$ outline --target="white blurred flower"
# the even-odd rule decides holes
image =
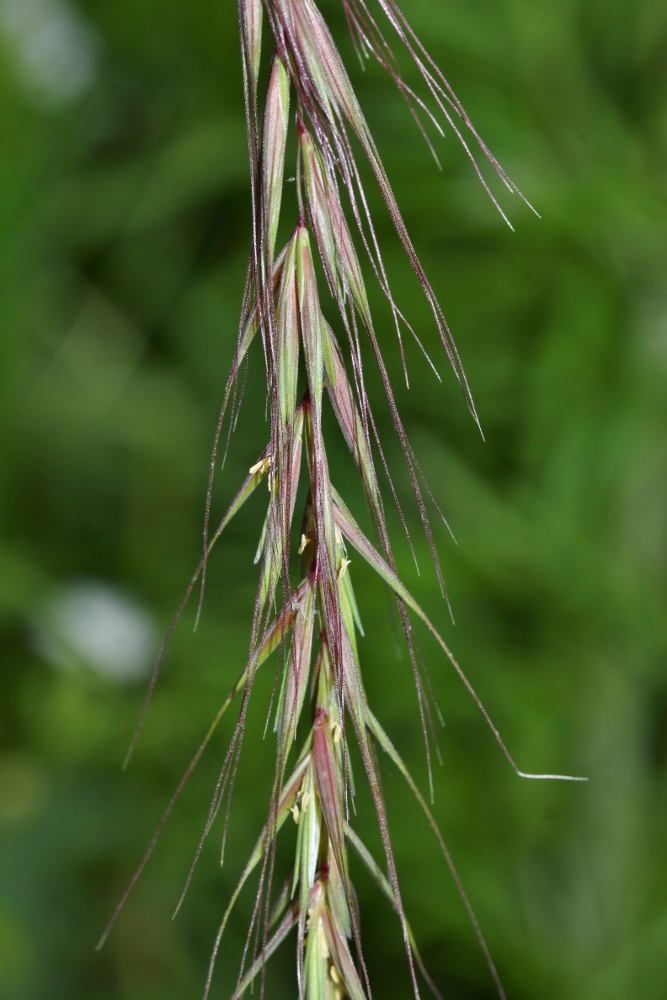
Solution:
[[[151,669],[158,645],[157,631],[154,622],[138,602],[119,589],[95,580],[80,580],[62,588],[46,606],[36,628],[35,641],[39,652],[49,661],[58,667],[71,668],[84,664],[108,679],[122,683],[143,679]]]
[[[99,54],[99,42],[93,31],[80,12],[67,0],[0,0],[0,34],[4,36],[5,47],[9,49],[19,76],[26,87],[33,95],[53,104],[65,104],[84,94],[94,80]]]

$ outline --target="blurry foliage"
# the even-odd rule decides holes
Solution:
[[[667,448],[667,9],[661,0],[412,0],[404,6],[497,156],[539,211],[541,220],[504,199],[517,232],[507,230],[484,197],[453,137],[437,143],[444,173],[437,172],[396,93],[378,70],[355,67],[338,3],[326,3],[419,252],[453,327],[487,436],[482,443],[444,363],[441,387],[416,350],[409,351],[412,391],[402,388],[398,353],[388,321],[384,342],[406,426],[459,543],[439,538],[457,622],[452,628],[437,591],[386,412],[381,428],[410,516],[423,575],[417,579],[398,522],[393,538],[404,577],[453,646],[522,768],[589,773],[587,787],[518,782],[437,648],[424,636],[423,649],[446,720],[434,806],[512,999],[660,1000],[667,981]],[[46,606],[74,580],[91,579],[120,588],[165,627],[198,556],[209,451],[224,378],[232,353],[249,245],[249,198],[235,4],[198,0],[25,0],[19,25],[16,2],[0,2],[0,121],[0,263],[1,507],[0,996],[14,999],[197,997],[215,930],[249,844],[264,822],[272,743],[260,739],[273,672],[258,681],[236,793],[225,868],[219,870],[215,835],[208,843],[185,907],[175,924],[170,919],[203,824],[229,726],[207,754],[103,953],[92,949],[191,754],[245,658],[252,610],[259,505],[240,514],[212,560],[203,620],[193,638],[191,608],[173,640],[139,748],[127,774],[118,771],[143,698],[143,681],[115,683],[84,662],[52,667],[39,637]],[[433,976],[447,997],[492,997],[491,980],[431,835],[392,767],[385,767],[386,792],[406,908]],[[370,702],[423,784],[426,770],[407,658],[398,656],[384,594],[365,567],[354,567],[367,638],[362,645]],[[376,997],[410,997],[407,967],[392,913],[357,871],[367,961]],[[257,357],[251,364],[243,413],[214,502],[221,507],[265,443],[264,387]],[[436,354],[435,332],[377,197],[372,197],[397,300]],[[214,995],[224,998],[234,983],[252,895],[244,894],[218,965]],[[290,949],[275,958],[270,996],[293,997]],[[361,795],[359,830],[374,845],[371,811]],[[29,47],[49,19],[58,44]],[[342,443],[331,463],[341,479],[350,467]],[[78,27],[57,36],[63,17]]]

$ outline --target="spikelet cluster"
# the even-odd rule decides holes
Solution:
[[[351,845],[397,913],[402,928],[415,996],[419,997],[418,969],[435,995],[439,995],[423,965],[404,912],[379,777],[376,747],[389,755],[410,786],[438,838],[501,997],[502,986],[451,859],[426,802],[366,700],[357,637],[362,631],[350,570],[353,555],[367,561],[393,593],[413,669],[429,767],[433,724],[428,686],[413,647],[410,614],[430,629],[479,707],[514,770],[523,777],[557,777],[521,773],[447,645],[397,575],[376,467],[378,458],[398,505],[365,388],[361,343],[367,341],[378,366],[441,586],[445,590],[424,498],[433,501],[401,421],[373,321],[357,246],[362,246],[372,272],[389,303],[399,343],[406,333],[422,344],[393,299],[353,150],[353,139],[371,166],[397,233],[429,303],[444,349],[473,417],[478,419],[461,362],[443,313],[416,254],[351,82],[322,14],[312,0],[238,0],[252,195],[252,243],[239,333],[215,439],[204,533],[204,554],[171,627],[199,579],[203,587],[209,551],[243,503],[263,482],[268,489],[267,509],[256,554],[259,574],[248,661],[184,776],[128,892],[143,868],[170,810],[234,696],[241,696],[239,716],[221,772],[194,864],[216,816],[224,805],[227,815],[242,744],[247,707],[257,672],[274,652],[278,659],[271,712],[276,738],[276,764],[267,820],[222,920],[214,946],[205,993],[208,997],[222,937],[237,896],[253,872],[259,870],[259,886],[234,1000],[260,976],[263,990],[266,964],[278,945],[296,928],[298,994],[307,1000],[365,1000],[372,997],[347,859]],[[433,110],[402,79],[394,56],[365,0],[341,0],[360,60],[375,58],[394,80],[428,142],[423,120],[454,130],[486,188],[471,148],[478,147],[510,190],[517,190],[481,141],[458,99],[409,26],[394,0],[376,0],[379,8],[417,66]],[[262,343],[270,433],[265,449],[252,466],[224,518],[212,533],[209,518],[213,473],[234,426],[240,401],[239,378],[254,341]],[[323,429],[323,406],[330,405],[356,464],[375,530],[376,546],[365,536],[331,478]],[[349,823],[349,798],[353,791],[348,741],[356,742],[371,792],[384,847],[384,865],[373,858]],[[276,839],[285,823],[297,824],[296,852],[292,871],[271,905]],[[295,171],[298,210],[287,245],[277,249],[285,171]],[[300,522],[298,553],[290,549],[299,481],[306,478],[307,498]],[[259,83],[263,49],[271,60],[264,101],[260,102]],[[326,309],[317,282],[316,256],[322,265],[328,293]],[[332,307],[345,340],[340,344],[325,314]],[[291,584],[294,561],[300,565],[299,585]],[[296,122],[295,148],[288,150],[292,120]]]

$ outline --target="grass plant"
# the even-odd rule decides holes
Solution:
[[[142,870],[177,799],[233,698],[240,696],[239,715],[224,759],[190,876],[217,815],[224,814],[223,851],[249,702],[258,670],[275,655],[275,679],[267,719],[276,737],[276,761],[266,821],[221,921],[212,952],[205,997],[211,992],[215,964],[233,905],[250,876],[258,873],[257,895],[233,1000],[241,997],[258,978],[264,995],[266,962],[295,929],[298,995],[309,1000],[370,999],[372,979],[365,963],[348,853],[352,847],[395,911],[401,927],[415,997],[420,996],[420,975],[436,997],[440,995],[421,958],[403,906],[380,779],[378,749],[388,755],[422,808],[441,847],[501,998],[503,987],[458,873],[429,805],[367,701],[358,636],[364,633],[353,587],[353,560],[365,559],[392,594],[414,677],[432,797],[431,759],[437,752],[436,726],[440,716],[411,628],[416,618],[431,632],[480,710],[509,763],[519,778],[575,778],[521,772],[448,645],[399,577],[389,535],[378,469],[382,470],[406,532],[407,527],[367,394],[363,357],[369,348],[380,374],[443,596],[448,599],[427,505],[443,519],[401,421],[381,346],[387,331],[375,332],[358,246],[389,305],[408,383],[403,337],[413,337],[438,374],[417,333],[394,300],[364,189],[358,153],[366,158],[400,240],[429,305],[446,355],[473,419],[479,422],[465,371],[444,314],[414,248],[354,89],[324,18],[312,0],[238,0],[252,197],[252,240],[239,333],[215,436],[205,517],[203,555],[162,646],[131,753],[140,732],[167,641],[186,603],[199,582],[201,611],[209,554],[231,519],[259,486],[267,490],[268,500],[256,554],[259,577],[246,664],[179,785],[140,866],[105,932],[104,940]],[[395,83],[435,157],[428,131],[450,129],[458,137],[487,194],[506,219],[475,158],[481,153],[510,192],[524,198],[483,142],[450,85],[410,27],[394,0],[378,0],[378,17],[363,0],[341,0],[360,62],[375,58]],[[224,461],[243,397],[244,374],[250,349],[264,352],[268,436],[224,518],[212,531],[211,506],[215,469]],[[371,542],[335,486],[328,463],[323,414],[330,405],[358,470],[374,532]],[[355,832],[353,755],[360,759],[372,798],[385,854],[381,865]],[[383,16],[416,66],[425,91],[423,98],[404,80],[392,48],[379,26]],[[296,824],[296,849],[291,871],[276,876],[278,834],[288,824]],[[283,192],[293,170],[297,209],[288,241],[278,250]],[[262,101],[263,66],[271,60]]]

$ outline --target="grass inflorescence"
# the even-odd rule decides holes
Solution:
[[[360,245],[390,307],[408,381],[402,337],[411,335],[426,354],[421,341],[394,301],[353,149],[361,148],[378,184],[397,233],[430,306],[444,349],[474,420],[477,415],[465,373],[445,316],[418,258],[351,82],[322,14],[312,0],[238,0],[252,197],[252,241],[239,334],[215,437],[204,528],[204,552],[164,643],[199,580],[203,597],[208,554],[233,516],[261,484],[269,495],[256,556],[260,571],[247,662],[179,785],[143,861],[111,921],[106,936],[150,854],[169,813],[232,699],[238,694],[242,703],[193,865],[217,815],[224,810],[226,830],[250,697],[258,670],[275,652],[277,665],[270,711],[276,742],[276,763],[266,821],[218,929],[204,993],[208,996],[224,930],[237,897],[253,872],[259,871],[259,885],[234,1000],[265,972],[266,962],[292,929],[296,928],[298,993],[309,1000],[365,1000],[371,996],[370,978],[362,953],[359,918],[349,872],[348,850],[351,845],[399,917],[416,998],[419,994],[418,970],[435,996],[440,996],[422,962],[403,907],[378,769],[377,749],[388,754],[423,808],[443,851],[501,997],[502,985],[452,860],[427,803],[368,703],[357,639],[362,628],[353,587],[352,556],[366,560],[393,594],[414,675],[430,777],[436,706],[412,637],[411,615],[431,631],[482,712],[510,764],[520,777],[565,777],[522,773],[447,645],[397,574],[377,471],[378,462],[407,531],[367,395],[361,347],[366,341],[377,364],[442,591],[446,592],[427,509],[431,501],[440,514],[402,424],[373,319],[356,245]],[[360,61],[375,58],[398,86],[428,143],[427,125],[452,128],[496,205],[472,151],[479,149],[511,192],[517,189],[483,143],[454,92],[411,29],[394,0],[378,0],[378,6],[419,70],[430,106],[402,79],[396,58],[365,0],[342,0]],[[269,438],[215,532],[209,518],[214,472],[228,446],[242,398],[242,378],[248,351],[259,340],[265,364]],[[323,425],[324,405],[330,405],[355,462],[375,532],[375,545],[363,532],[331,478]],[[351,825],[349,803],[355,791],[349,757],[354,741],[371,791],[384,851],[384,866],[372,856]],[[297,824],[295,864],[273,899],[277,836],[286,822]],[[294,164],[297,212],[287,244],[277,250],[285,176]],[[320,264],[343,342],[327,319],[316,278]],[[299,481],[306,482],[306,503],[297,523],[298,552],[292,550]],[[268,48],[271,62],[263,105],[258,91],[263,53]],[[288,159],[291,115],[296,120],[296,148]],[[164,644],[147,695],[148,704],[164,649]]]

